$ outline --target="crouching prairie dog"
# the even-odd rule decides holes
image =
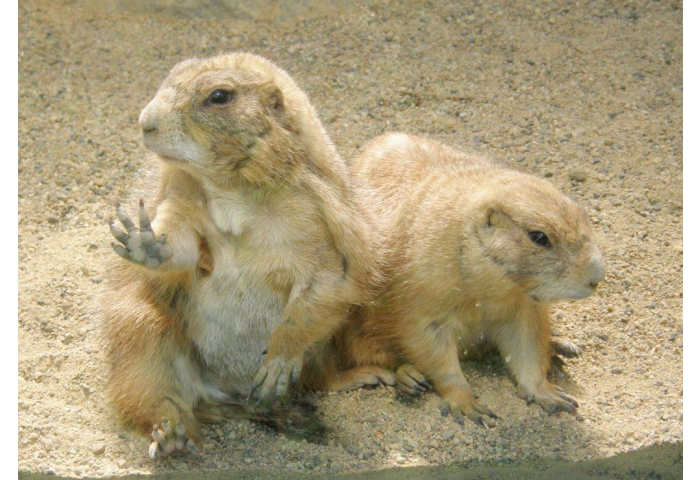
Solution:
[[[546,379],[552,353],[549,306],[552,302],[587,298],[604,278],[603,258],[591,234],[585,211],[545,180],[501,166],[476,153],[463,153],[434,142],[403,134],[387,134],[371,142],[352,163],[354,178],[373,208],[372,215],[386,248],[384,289],[373,304],[357,312],[357,321],[348,323],[334,341],[341,369],[358,365],[401,366],[396,374],[399,388],[416,394],[425,390],[427,379],[444,398],[443,413],[451,412],[461,424],[464,416],[486,427],[485,416],[496,417],[488,407],[477,402],[460,365],[460,355],[485,339],[496,345],[516,381],[519,396],[542,406],[548,413],[560,410],[574,413],[578,402]],[[563,345],[564,353],[571,353],[571,346]]]
[[[147,430],[153,428],[150,456],[193,448],[199,419],[238,414],[283,428],[304,422],[303,413],[274,401],[295,386],[306,358],[339,328],[355,305],[365,303],[377,275],[372,258],[370,237],[348,181],[348,171],[307,98],[287,73],[261,57],[240,52],[201,59],[189,59],[175,66],[139,117],[145,145],[152,153],[151,166],[133,200],[115,209],[122,226],[110,225],[116,239],[114,259],[108,268],[109,278],[99,301],[111,372],[108,386],[111,399],[122,417]],[[249,397],[262,408],[254,409],[244,403]]]

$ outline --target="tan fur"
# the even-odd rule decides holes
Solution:
[[[144,198],[156,237],[165,234],[173,256],[155,269],[114,257],[109,267],[110,278],[99,301],[112,370],[108,391],[121,416],[148,430],[165,416],[173,426],[181,421],[190,437],[198,434],[194,409],[198,405],[229,401],[231,394],[247,395],[254,387],[256,398],[269,401],[284,394],[299,376],[303,362],[345,322],[349,309],[366,302],[377,277],[364,217],[348,183],[348,172],[307,98],[286,73],[262,57],[241,53],[185,61],[174,67],[140,117],[146,146],[155,154],[138,195]],[[233,93],[230,102],[214,105],[209,98],[217,89]]]
[[[435,142],[401,134],[387,134],[371,142],[353,162],[354,178],[373,208],[371,216],[386,248],[386,285],[374,304],[357,312],[357,321],[349,322],[335,340],[333,354],[342,369],[370,365],[394,368],[405,362],[411,363],[398,371],[399,383],[416,383],[407,373],[413,367],[430,381],[447,402],[447,406],[459,420],[463,414],[483,425],[483,414],[493,415],[488,408],[476,402],[459,364],[459,356],[485,339],[497,345],[517,383],[519,394],[551,411],[559,409],[573,411],[578,404],[545,379],[551,354],[549,304],[556,301],[586,298],[604,277],[603,259],[592,237],[584,210],[542,179],[500,166],[479,154],[459,152]],[[544,232],[552,247],[541,247],[528,237],[529,232]]]

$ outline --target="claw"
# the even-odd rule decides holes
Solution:
[[[156,461],[160,456],[159,444],[156,440],[150,444],[149,449],[149,457],[152,461]]]
[[[173,429],[172,431],[172,426],[167,418],[162,418],[162,422],[163,430],[165,435],[168,436],[172,435]]]
[[[128,215],[124,210],[118,202],[116,205],[117,216],[123,225],[126,229],[128,234],[130,235],[133,233],[138,231],[136,226],[131,220]]]
[[[284,372],[280,372],[277,377],[276,381],[277,385],[274,395],[273,400],[284,395],[287,391],[288,385],[288,379]]]
[[[194,443],[191,439],[188,439],[185,446],[191,453],[196,453],[196,447]]]
[[[247,397],[246,401],[250,401],[254,396],[255,393],[258,389],[263,383],[267,376],[267,371],[262,371],[258,373],[253,381],[253,385],[250,392]]]
[[[159,431],[158,425],[153,425],[153,430],[151,436],[154,441],[159,443],[164,441],[164,434],[160,429]]]
[[[484,417],[479,416],[477,421],[479,425],[480,425],[486,429],[489,430],[489,427],[483,418]]]
[[[423,394],[432,387],[431,386],[417,369],[410,364],[404,364],[396,371],[396,380],[398,383],[402,392],[413,396],[419,396]]]
[[[449,404],[447,402],[443,402],[440,408],[440,412],[443,417],[445,417],[449,414],[451,409],[450,408]]]
[[[290,384],[289,386],[290,390],[294,389],[294,388],[297,384],[300,378],[299,372],[295,370],[293,370],[291,375],[290,378]]]
[[[579,406],[578,402],[574,398],[564,394],[559,395],[565,400],[570,403],[575,407],[578,408]]]
[[[152,229],[148,215],[145,208],[143,199],[140,199],[138,217],[139,215],[139,227],[141,231],[141,235],[144,237],[144,241],[149,242],[155,240],[155,235]]]

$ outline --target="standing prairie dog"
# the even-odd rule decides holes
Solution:
[[[461,424],[464,415],[486,427],[484,415],[496,417],[488,407],[477,402],[460,366],[460,354],[485,338],[497,346],[517,384],[519,396],[542,406],[548,413],[560,410],[574,412],[578,403],[546,379],[552,353],[549,306],[552,302],[587,298],[604,278],[604,261],[593,239],[584,209],[570,200],[545,180],[500,166],[477,153],[462,153],[435,142],[401,134],[387,134],[371,142],[352,163],[354,177],[373,207],[372,216],[386,248],[386,285],[374,303],[357,313],[358,321],[348,323],[334,341],[342,368],[371,365],[393,368],[405,362],[396,373],[399,388],[416,394],[425,390],[427,379],[444,398],[443,412],[451,412]]]
[[[121,416],[145,429],[153,427],[150,457],[193,448],[198,420],[211,415],[213,410],[234,405],[240,414],[275,423],[236,399],[250,395],[272,415],[295,415],[274,402],[298,381],[305,359],[342,325],[352,307],[365,303],[376,280],[371,241],[362,213],[349,186],[347,168],[326,133],[308,99],[286,73],[268,61],[252,54],[238,53],[187,60],[175,66],[139,117],[145,143],[152,154],[152,167],[137,196],[142,198],[138,212],[130,216],[119,203],[116,212],[125,230],[113,223],[110,230],[120,243],[113,246],[117,254],[109,268],[110,278],[99,301],[111,368],[108,391]],[[276,423],[284,430],[289,419],[282,418]]]

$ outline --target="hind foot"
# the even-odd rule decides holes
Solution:
[[[184,453],[196,453],[196,448],[194,442],[189,438],[183,425],[179,421],[174,429],[167,418],[162,418],[162,430],[158,425],[154,425],[151,435],[153,441],[149,448],[149,457],[155,461],[162,455],[168,455]]]

